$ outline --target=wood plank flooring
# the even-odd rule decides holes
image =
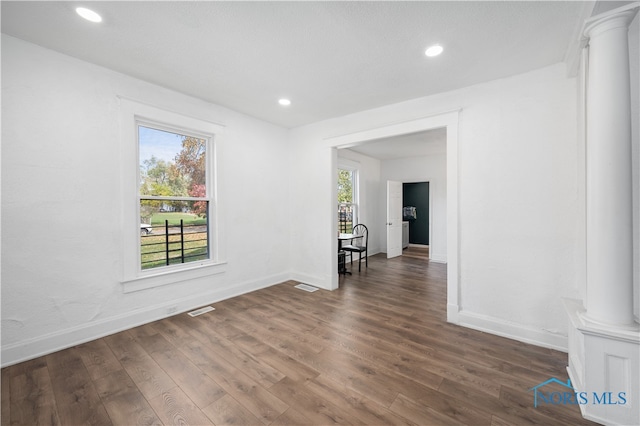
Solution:
[[[566,380],[566,354],[447,324],[446,320],[446,266],[407,256],[388,260],[379,254],[369,259],[369,268],[341,278],[341,289],[331,292],[321,290],[311,293],[295,289],[292,281],[215,304],[216,310],[194,318],[182,314],[2,369],[2,425],[109,425],[189,424],[198,425],[327,425],[332,424],[385,425],[522,425],[529,424],[586,425],[575,405],[544,405],[534,408],[530,388],[552,377]]]
[[[430,246],[411,245],[403,250],[402,256],[416,258],[421,259],[425,259],[425,260],[429,259],[429,254]]]

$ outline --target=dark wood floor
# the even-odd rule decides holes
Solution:
[[[580,417],[578,406],[557,405],[534,407],[531,388],[553,376],[566,381],[566,354],[447,324],[445,320],[446,292],[446,266],[404,256],[389,260],[376,255],[370,259],[368,269],[341,278],[341,290],[308,293],[294,288],[293,281],[215,304],[216,311],[194,318],[182,314],[26,362],[2,369],[2,424],[31,425],[133,424],[300,425],[357,424],[376,425],[450,425],[589,424]]]
[[[415,258],[429,260],[429,252],[430,246],[425,246],[411,245],[403,250],[402,255],[407,257],[411,257]]]

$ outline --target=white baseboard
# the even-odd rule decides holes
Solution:
[[[181,313],[193,310],[195,308],[214,303],[250,292],[271,286],[289,280],[289,273],[284,273],[266,277],[262,279],[241,283],[225,288],[190,296],[139,310],[122,314],[109,318],[73,327],[43,336],[29,339],[12,344],[2,346],[1,354],[2,368],[11,365],[45,355],[141,325]]]
[[[370,257],[380,253],[385,253],[386,255],[386,252],[382,252],[381,250],[377,249],[370,249],[369,251],[368,249],[367,256],[365,257]],[[357,259],[357,253],[354,254],[356,254],[355,259]]]
[[[447,322],[454,324],[459,325],[459,306],[455,304],[447,304]]]
[[[458,325],[519,341],[564,352],[568,352],[568,337],[543,330],[529,327],[519,324],[508,322],[501,319],[462,310],[454,315],[458,318]]]
[[[432,253],[429,260],[433,262],[440,263],[447,263],[447,257],[445,253],[445,255],[441,255]]]
[[[322,289],[330,291],[331,287],[332,277],[328,276],[323,277],[299,272],[295,271],[290,271],[290,279],[314,286]],[[371,248],[367,253],[367,258],[375,255],[381,253],[380,249],[375,248]],[[358,259],[357,255],[354,257],[356,264]]]
[[[330,289],[329,283],[326,279],[312,275],[307,274],[293,271],[289,275],[289,279],[292,280],[299,281],[299,282],[323,289],[328,290]]]

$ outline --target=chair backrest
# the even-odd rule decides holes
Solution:
[[[353,227],[353,229],[352,233],[355,235],[362,236],[363,238],[355,241],[354,244],[359,246],[366,247],[368,246],[368,231],[367,227],[363,224],[358,224]]]

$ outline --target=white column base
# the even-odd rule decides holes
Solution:
[[[568,374],[577,393],[585,392],[583,402],[580,407],[584,418],[606,425],[640,425],[640,325],[636,324],[634,328],[621,328],[588,322],[584,317],[585,310],[581,301],[570,299],[563,299],[569,318],[568,350],[569,358]]]

